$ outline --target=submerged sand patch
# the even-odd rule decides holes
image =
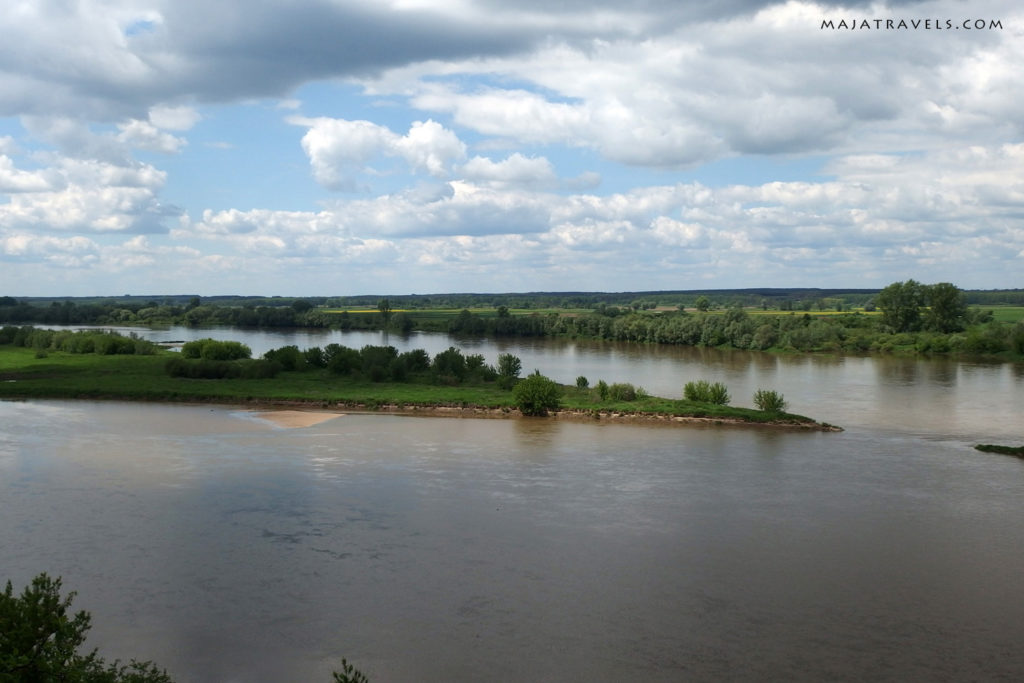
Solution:
[[[279,427],[286,428],[300,428],[309,427],[344,415],[341,413],[293,410],[255,411],[254,416],[272,423]]]

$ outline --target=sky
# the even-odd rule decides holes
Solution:
[[[760,287],[877,287],[911,278],[975,289],[1024,287],[1024,4],[1014,1],[872,2],[604,0],[7,0],[0,26],[0,295],[244,294],[292,296],[460,292],[625,291]]]

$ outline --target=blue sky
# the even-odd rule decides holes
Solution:
[[[880,287],[897,280],[950,281],[967,288],[1021,287],[1024,266],[1024,12],[1016,2],[913,2],[826,4],[798,1],[668,2],[440,0],[220,0],[217,4],[195,0],[25,0],[0,16],[0,293],[18,296],[176,293],[313,295],[425,293],[451,291],[632,290],[773,286]],[[885,21],[924,21],[918,27],[885,29]],[[856,23],[856,29],[821,28],[827,21]],[[976,19],[1000,25],[974,29]]]

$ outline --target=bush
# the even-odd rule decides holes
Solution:
[[[753,399],[755,406],[760,410],[770,413],[780,413],[784,412],[787,405],[783,395],[773,390],[766,390],[760,389],[755,392]]]
[[[525,416],[543,416],[559,408],[559,400],[561,396],[561,387],[555,382],[535,371],[534,373],[517,383],[513,390],[514,398],[519,409]]]
[[[246,359],[251,356],[251,349],[246,345],[236,341],[220,341],[208,338],[185,343],[182,347],[181,352],[182,357],[192,359],[201,358],[214,361],[224,361]]]
[[[578,376],[576,379],[576,385],[577,389],[581,391],[585,391],[589,387],[589,383],[588,379],[584,376]]]
[[[448,349],[435,355],[433,363],[433,368],[439,382],[447,384],[458,384],[464,379],[468,371],[465,358],[462,354],[460,350],[454,347],[449,347]]]
[[[603,380],[599,380],[596,386],[596,390],[599,398],[602,402],[603,401],[607,400],[609,396],[609,387],[607,383]]]
[[[151,662],[130,661],[126,666],[117,661],[107,664],[95,650],[85,656],[76,652],[84,643],[91,625],[91,615],[86,611],[70,612],[75,593],[62,597],[62,583],[60,578],[53,579],[44,573],[35,577],[19,596],[15,595],[10,580],[0,595],[0,681],[93,681],[109,683],[171,683],[171,677]]]
[[[300,369],[304,367],[306,363],[306,358],[296,345],[290,345],[276,349],[272,349],[264,353],[264,358],[269,361],[273,361],[279,363],[284,370],[290,371]]]
[[[608,389],[608,395],[611,400],[616,401],[634,401],[637,397],[637,393],[635,387],[629,383],[613,383]]]
[[[713,383],[703,380],[692,382],[687,382],[684,388],[684,398],[689,401],[713,404],[718,405],[726,405],[730,402],[730,397],[727,389],[724,384],[717,382]]]

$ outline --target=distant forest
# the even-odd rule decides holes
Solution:
[[[777,310],[812,310],[822,304],[831,309],[838,300],[850,307],[862,307],[870,302],[882,289],[762,288],[718,289],[618,292],[449,293],[396,295],[311,296],[305,297],[225,295],[203,296],[192,294],[158,295],[28,297],[0,296],[0,308],[8,308],[22,304],[36,306],[71,303],[81,307],[97,306],[122,308],[134,311],[161,306],[186,307],[197,302],[207,305],[239,307],[290,307],[299,302],[309,303],[313,307],[339,308],[375,307],[382,298],[387,298],[393,308],[423,309],[428,308],[462,309],[507,307],[511,309],[552,308],[596,308],[602,305],[647,308],[662,306],[693,306],[700,297],[706,297],[716,306],[723,308],[736,305],[762,307]],[[962,290],[967,305],[1007,305],[1024,306],[1024,289],[994,289],[990,290]]]
[[[943,353],[996,356],[1017,360],[1024,352],[1024,290],[961,290],[949,283],[926,285],[910,280],[880,289],[759,288],[754,289],[605,292],[456,293],[424,295],[321,297],[198,296],[194,295],[98,297],[0,297],[0,324],[123,326],[224,326],[258,328],[327,328],[349,330],[429,331],[476,337],[558,337],[780,351]]]

